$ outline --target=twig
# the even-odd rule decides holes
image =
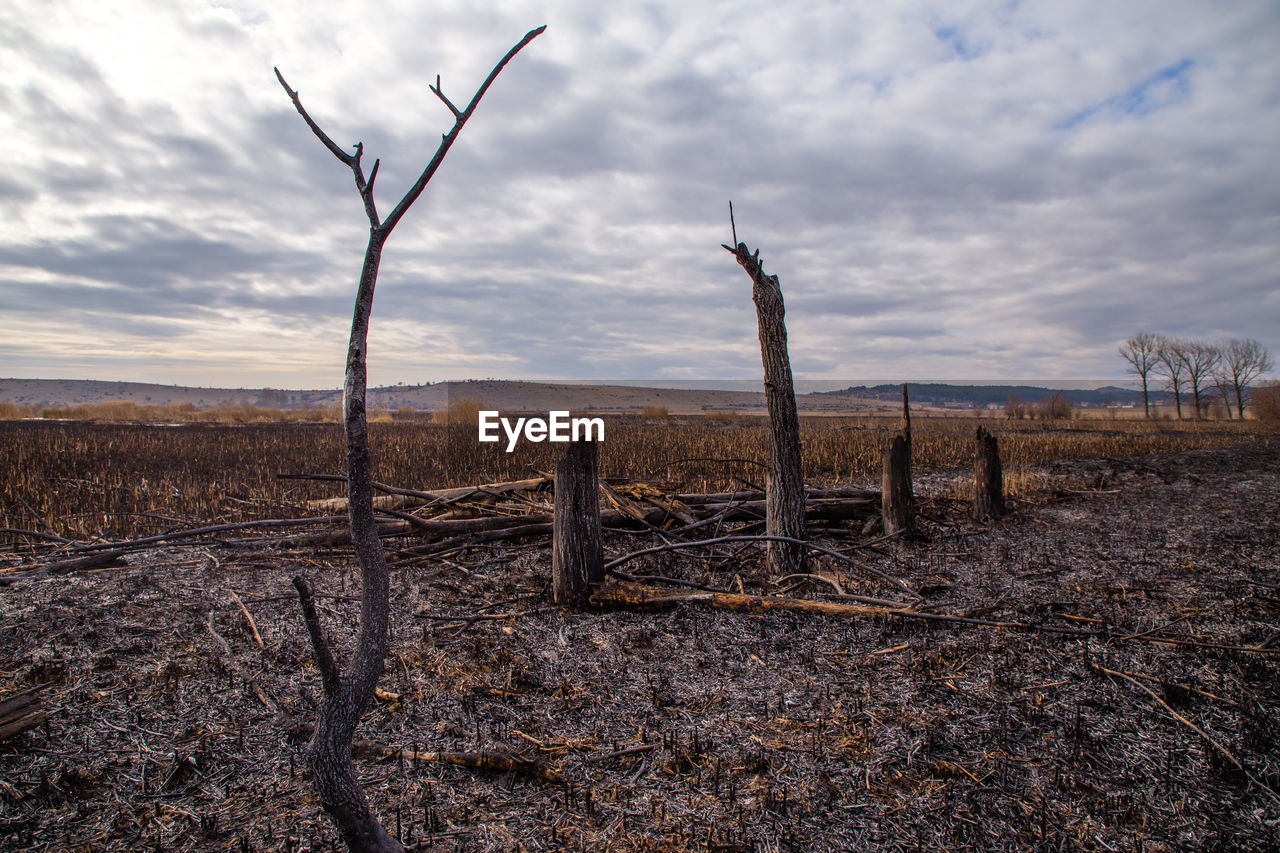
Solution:
[[[1215,740],[1204,730],[1173,709],[1165,700],[1144,684],[1126,673],[1110,669],[1099,664],[1089,662],[1089,666],[1096,671],[1114,677],[1119,678],[1137,687],[1148,695],[1177,720],[1189,728],[1198,735],[1211,747],[1222,755],[1234,766],[1249,779],[1250,783],[1256,785],[1274,801],[1280,805],[1280,796],[1246,769],[1236,756]]]
[[[240,608],[246,619],[259,648],[264,648],[264,643],[259,633],[253,618],[235,591],[228,588],[227,591]]]
[[[625,756],[646,752],[660,747],[661,743],[656,743],[639,744],[605,753],[586,757],[584,760],[589,763],[598,763]]]
[[[805,546],[810,549],[845,562],[860,570],[876,576],[915,598],[920,598],[905,583],[882,572],[875,568],[858,563],[842,553],[802,540],[791,537],[762,534],[749,536],[730,535],[689,542],[680,542],[657,546],[630,553],[611,561],[603,567],[606,572],[641,556],[671,550],[710,545],[726,542],[747,542],[778,541]]]
[[[208,615],[207,626],[208,631],[221,646],[225,655],[229,660],[232,656],[231,648],[227,642],[216,629],[214,625],[215,610],[210,610]]]

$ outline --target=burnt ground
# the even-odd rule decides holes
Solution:
[[[859,558],[902,577],[926,595],[925,610],[1095,632],[1089,637],[899,619],[717,611],[692,603],[657,612],[571,612],[547,604],[548,547],[486,548],[398,572],[393,581],[393,649],[382,685],[389,692],[366,717],[360,738],[407,750],[503,750],[545,762],[565,783],[419,761],[361,757],[360,774],[385,825],[422,850],[1280,850],[1280,638],[1280,441],[1272,437],[1239,448],[1120,460],[1083,460],[1044,466],[1045,489],[995,526],[970,523],[947,475],[923,475],[926,540],[859,551]],[[321,594],[322,617],[338,644],[351,641],[358,591],[349,556],[336,551],[274,552],[205,544],[133,555],[126,567],[15,582],[0,589],[0,697],[43,681],[47,722],[0,745],[0,847],[27,850],[329,850],[338,846],[306,775],[297,725],[310,719],[318,681],[289,577],[301,570]],[[712,562],[664,553],[629,565],[629,570],[768,592],[755,552]],[[892,591],[822,559],[813,568],[839,576],[846,591],[887,597]],[[652,538],[611,533],[606,550],[617,555],[652,543]],[[833,587],[802,579],[790,595],[823,598]],[[840,548],[867,541],[855,534],[826,540]],[[261,647],[231,590],[253,617]]]

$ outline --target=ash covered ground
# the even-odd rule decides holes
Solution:
[[[1087,636],[876,616],[849,618],[797,613],[741,614],[690,603],[654,612],[563,610],[548,602],[549,546],[490,547],[400,570],[393,576],[393,641],[379,700],[360,728],[359,771],[378,815],[408,846],[436,850],[1280,850],[1280,440],[1270,437],[1236,448],[1117,460],[1079,460],[1043,466],[1045,488],[993,526],[971,523],[949,474],[922,472],[923,539],[861,548],[855,557],[905,580],[925,598],[919,610],[1095,634]],[[353,642],[359,588],[350,553],[233,548],[205,543],[132,555],[126,567],[18,581],[0,588],[0,698],[42,682],[46,722],[0,745],[0,847],[18,850],[331,850],[339,845],[304,770],[305,724],[313,719],[318,680],[290,577],[299,571],[311,580],[330,639],[341,649]],[[824,599],[836,590],[829,581],[801,578],[773,585],[755,548],[706,558],[662,553],[628,564],[629,571],[748,591]],[[534,760],[563,781],[412,759],[428,751],[500,751]],[[892,597],[893,589],[822,557],[810,565],[849,593]],[[651,536],[610,533],[605,548],[615,556],[654,543]],[[820,538],[830,548],[866,545],[857,530]]]

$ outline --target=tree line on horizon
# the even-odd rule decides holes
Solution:
[[[1255,339],[1232,339],[1216,344],[1185,338],[1177,338],[1140,331],[1119,346],[1118,353],[1128,364],[1127,371],[1139,377],[1142,383],[1145,417],[1151,417],[1149,382],[1157,379],[1172,397],[1178,420],[1183,419],[1183,402],[1189,395],[1195,420],[1204,418],[1216,392],[1220,397],[1228,419],[1232,419],[1232,404],[1234,399],[1236,418],[1243,419],[1247,404],[1251,403],[1251,387],[1257,379],[1274,368],[1274,361],[1269,351]]]

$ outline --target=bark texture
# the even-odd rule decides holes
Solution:
[[[1005,514],[1005,507],[1002,470],[997,438],[982,427],[977,427],[975,441],[975,461],[974,465],[975,487],[974,518],[980,521],[997,519]]]
[[[894,436],[884,454],[882,478],[882,513],[884,532],[889,535],[900,535],[913,532],[915,509],[910,470],[910,446],[905,434]]]
[[[553,578],[553,596],[556,603],[574,605],[585,603],[593,588],[604,579],[598,478],[598,450],[595,441],[570,442],[556,466],[555,477],[552,574]]]
[[[787,341],[784,303],[777,275],[765,275],[758,251],[752,254],[745,243],[738,243],[735,249],[730,249],[753,282],[753,300],[757,308],[758,328],[764,372],[765,393],[771,428],[769,477],[767,483],[766,531],[770,535],[805,540],[804,511],[805,500],[801,466],[801,443]],[[768,547],[769,570],[775,574],[788,574],[802,570],[806,551],[803,546],[787,542],[770,541]]]

